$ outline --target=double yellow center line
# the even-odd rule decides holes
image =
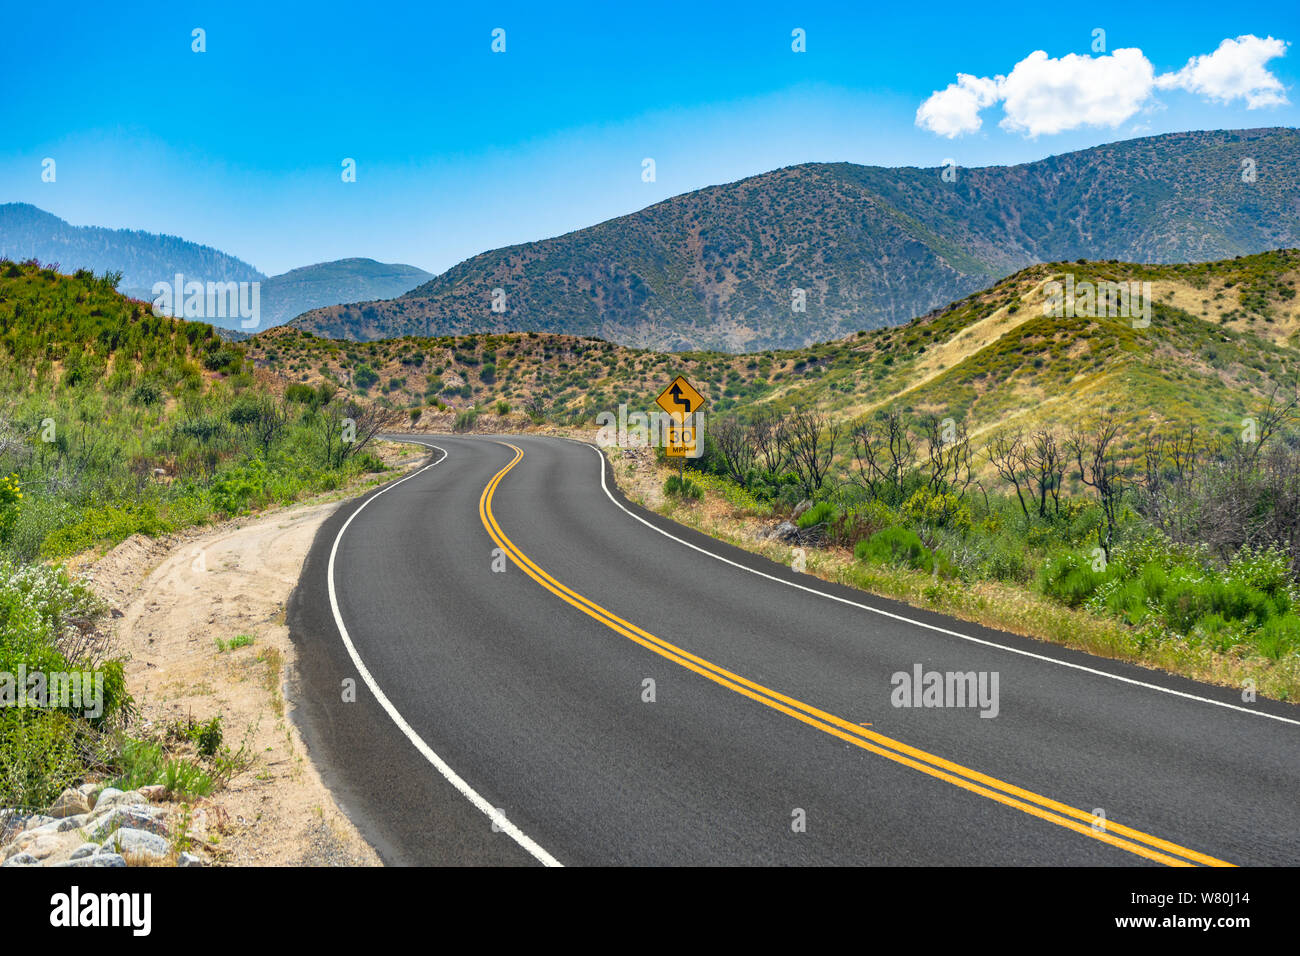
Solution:
[[[1162,864],[1174,866],[1230,866],[1234,865],[1110,820],[1096,826],[1094,815],[939,757],[843,719],[747,679],[660,638],[627,621],[556,580],[521,551],[501,530],[492,512],[492,498],[499,484],[523,457],[523,451],[509,442],[500,442],[515,452],[514,458],[492,478],[483,491],[479,503],[480,518],[494,542],[533,580],[567,603],[635,643],[715,683],[860,748],[1038,818]]]

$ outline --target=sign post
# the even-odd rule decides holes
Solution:
[[[680,459],[679,474],[684,474],[684,461],[686,457],[699,457],[703,452],[703,442],[695,415],[703,407],[705,400],[686,378],[679,375],[657,398],[656,403],[671,417],[667,428],[665,452],[667,456]]]

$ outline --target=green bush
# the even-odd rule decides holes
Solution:
[[[672,473],[666,481],[664,487],[665,494],[670,497],[677,497],[687,500],[697,500],[702,498],[703,492],[702,488],[688,477]]]
[[[316,405],[318,392],[309,385],[302,383],[292,383],[285,390],[285,399],[291,403],[307,405]]]
[[[1256,647],[1263,656],[1275,659],[1300,651],[1300,617],[1293,613],[1287,613],[1268,620],[1260,629],[1255,641]]]
[[[266,462],[260,459],[252,459],[245,464],[222,473],[213,481],[210,490],[214,507],[220,512],[233,516],[264,502],[269,472]]]
[[[938,528],[951,528],[964,535],[971,530],[972,520],[968,506],[957,496],[951,493],[935,493],[923,488],[916,491],[904,502],[899,511],[900,518],[906,523],[913,526],[928,526]]]
[[[353,375],[353,382],[356,388],[362,391],[368,391],[379,379],[379,373],[368,364],[363,363],[357,366]]]
[[[929,572],[934,570],[934,555],[922,542],[915,532],[900,526],[891,526],[875,533],[869,539],[859,542],[853,552],[859,561],[902,567]]]
[[[132,404],[143,406],[154,406],[162,402],[163,392],[159,385],[153,382],[142,382],[132,391],[131,398]]]
[[[1026,558],[1026,550],[1022,544],[1000,536],[994,542],[988,553],[985,564],[985,572],[991,577],[1002,582],[1022,584],[1026,583],[1032,578],[1033,573]]]
[[[458,412],[453,423],[453,431],[458,432],[462,432],[471,430],[477,422],[477,409],[472,407]]]
[[[78,721],[59,711],[24,708],[4,708],[0,713],[0,806],[30,809],[43,809],[49,806],[63,790],[75,785],[86,769],[81,750],[87,745],[86,735]]]
[[[797,519],[796,524],[800,529],[808,529],[831,521],[837,515],[834,506],[829,502],[818,503],[807,510]]]
[[[1070,607],[1077,608],[1094,595],[1106,580],[1113,564],[1103,571],[1093,570],[1093,560],[1074,552],[1067,552],[1051,559],[1045,565],[1042,572],[1042,588],[1045,594],[1055,598]]]

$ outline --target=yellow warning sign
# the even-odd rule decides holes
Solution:
[[[669,457],[698,457],[696,430],[695,424],[685,425],[674,423],[668,425],[665,444],[665,454]]]
[[[678,376],[656,399],[657,404],[672,416],[680,423],[702,407],[705,400],[693,386],[682,376]]]

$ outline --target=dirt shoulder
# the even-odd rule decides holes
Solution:
[[[341,502],[365,490],[358,486],[325,498],[156,540],[135,535],[102,557],[84,556],[69,562],[69,570],[89,576],[91,586],[115,609],[113,653],[127,658],[128,686],[142,712],[137,732],[146,735],[177,719],[222,717],[226,743],[236,749],[244,743],[256,759],[206,802],[217,807],[207,817],[223,819],[222,833],[210,834],[204,849],[215,863],[229,865],[381,865],[379,858],[337,806],[313,764],[290,714],[295,703],[285,696],[296,668],[296,655],[285,621],[285,607],[317,530]],[[382,445],[380,454],[391,467],[407,471],[425,457],[421,449]],[[375,477],[387,481],[396,473]]]

